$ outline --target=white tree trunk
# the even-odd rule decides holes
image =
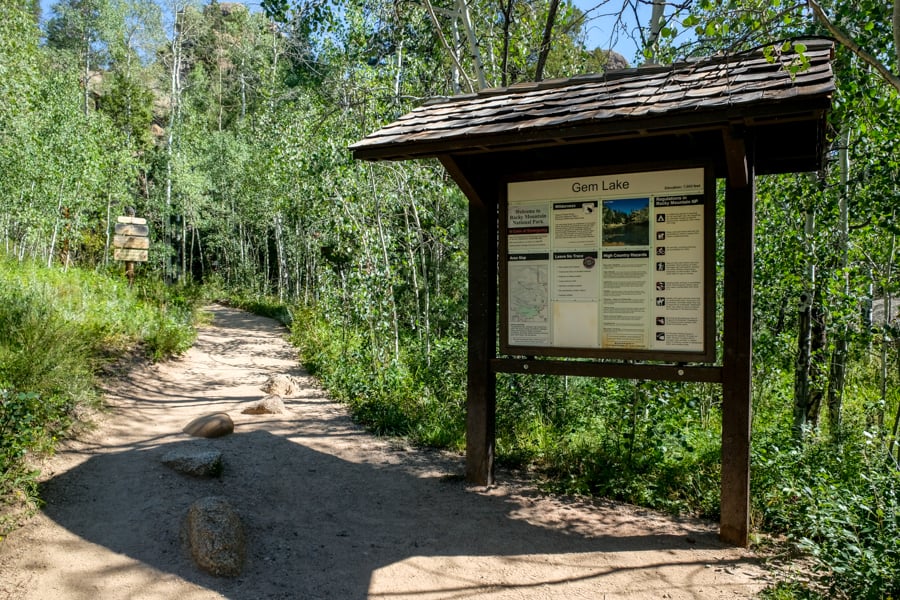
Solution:
[[[393,282],[393,277],[387,244],[381,213],[381,205],[378,192],[376,188],[374,175],[371,165],[369,169],[370,180],[372,188],[373,197],[375,201],[375,212],[377,229],[382,257],[384,263],[385,273],[388,280],[387,291],[388,289],[389,303],[391,310],[391,319],[393,334],[393,352],[394,360],[399,360],[400,356],[399,343],[399,317],[395,298],[395,294]]]
[[[484,71],[484,66],[478,40],[473,26],[470,12],[465,0],[456,0],[458,9],[465,32],[467,37],[470,53],[478,84],[478,89],[483,89],[488,87]]]
[[[104,265],[108,265],[109,254],[111,242],[110,238],[112,229],[111,218],[111,211],[112,197],[110,193],[107,193],[107,204],[106,227],[105,226],[106,233],[104,257]]]
[[[423,0],[434,26],[439,39],[452,61],[453,65],[454,93],[459,93],[459,76],[464,77],[470,92],[475,92],[471,79],[463,68],[456,50],[460,45],[459,40],[458,25],[459,11],[450,13],[454,35],[455,46],[451,48],[444,35],[443,30],[437,17],[436,10],[430,0]]]
[[[895,57],[895,69],[900,72],[900,0],[894,0],[892,16],[892,26],[894,43]]]
[[[849,277],[849,212],[848,208],[849,196],[849,173],[850,169],[849,148],[851,134],[849,127],[842,132],[840,139],[839,158],[840,180],[839,213],[838,250],[839,254],[839,267],[843,280],[842,290],[845,299],[850,298]],[[829,419],[832,436],[838,436],[841,428],[842,398],[845,381],[848,350],[848,326],[843,324],[837,333],[832,355],[828,394]]]
[[[653,0],[650,22],[650,35],[647,41],[648,48],[651,50],[651,62],[656,64],[659,60],[659,38],[662,27],[665,4],[665,0]]]
[[[177,2],[172,2],[173,18],[172,37],[170,41],[171,58],[170,73],[170,111],[166,143],[166,171],[165,194],[165,208],[163,216],[163,236],[167,244],[171,247],[173,239],[173,234],[170,219],[172,214],[173,172],[175,129],[178,119],[182,89],[180,74],[182,66],[182,44],[183,26],[179,24],[179,20],[183,21],[183,5]],[[163,270],[165,275],[172,276],[171,260],[167,260]]]
[[[425,241],[421,221],[415,200],[415,197],[411,195],[411,203],[413,216],[416,229],[417,239],[421,264],[424,299],[424,306],[423,310],[426,359],[427,364],[431,365],[431,335],[430,312],[430,295],[429,274],[427,262],[427,255],[425,247]]]
[[[890,287],[886,287],[884,295],[884,321],[882,324],[882,332],[880,382],[880,392],[881,398],[880,421],[883,421],[884,411],[884,407],[888,406],[888,353],[891,342],[888,333],[888,326],[891,320],[893,309],[893,295]],[[896,251],[896,235],[892,235],[888,261],[885,268],[884,281],[890,282],[893,275],[893,267]]]
[[[60,223],[60,215],[62,207],[62,193],[60,190],[53,232],[47,258],[47,266],[49,269],[52,265],[52,261],[58,234]]]

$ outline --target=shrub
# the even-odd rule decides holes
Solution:
[[[464,344],[458,340],[440,339],[433,341],[431,358],[416,337],[403,340],[403,351],[399,360],[384,357],[373,349],[368,334],[346,323],[334,324],[313,308],[296,309],[291,339],[299,349],[304,366],[321,380],[333,398],[348,404],[355,419],[376,434],[404,436],[416,443],[429,446],[459,448],[463,444],[465,427],[465,397]]]
[[[8,505],[36,499],[36,471],[29,467],[28,454],[51,453],[57,439],[65,435],[85,407],[98,405],[99,394],[94,385],[94,377],[102,363],[114,359],[130,349],[143,345],[155,360],[182,352],[190,346],[194,336],[192,323],[199,297],[194,288],[165,286],[151,280],[140,280],[135,290],[130,290],[122,278],[71,268],[63,271],[5,259],[0,255],[0,504]],[[0,528],[8,527],[12,520],[8,519]]]
[[[813,579],[808,582],[799,581],[791,589],[825,588],[829,597],[878,600],[900,596],[900,498],[900,471],[880,439],[871,434],[845,437],[840,444],[822,440],[811,440],[804,446],[795,445],[784,450],[770,446],[760,450],[759,471],[754,480],[764,482],[758,502],[767,527],[784,533],[791,542],[813,559]]]
[[[153,315],[146,325],[142,337],[146,345],[149,356],[155,361],[181,354],[191,347],[196,337],[196,331],[193,326],[193,315],[182,310],[161,310]]]

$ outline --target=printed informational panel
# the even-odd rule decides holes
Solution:
[[[505,290],[501,348],[506,353],[611,357],[635,352],[659,355],[664,358],[686,355],[693,359],[709,358],[712,309],[709,305],[712,266],[706,263],[713,245],[713,189],[709,191],[704,167],[509,183],[501,230],[501,289]]]

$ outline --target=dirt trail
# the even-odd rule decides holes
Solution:
[[[351,421],[343,407],[330,401],[303,372],[276,322],[221,306],[213,306],[214,324],[201,329],[197,344],[181,360],[137,369],[107,393],[110,409],[93,431],[70,443],[45,465],[44,509],[0,544],[0,599],[259,599],[529,599],[533,598],[648,599],[750,598],[765,584],[765,575],[746,552],[721,547],[711,524],[669,518],[619,504],[544,497],[527,484],[501,472],[501,485],[488,489],[470,487],[460,480],[464,462],[460,456],[405,448],[398,442],[369,436]],[[248,554],[242,576],[219,579],[196,571],[178,537],[182,520],[191,502],[208,495],[224,495],[239,510],[248,532]],[[200,480],[176,473],[159,462],[164,452],[189,440],[181,428],[198,415],[227,411],[235,421],[235,434],[208,442],[224,452],[225,470],[221,479]],[[243,415],[242,407],[265,396],[259,386],[276,373],[292,373],[308,384],[298,396],[284,400],[289,411],[281,415]]]

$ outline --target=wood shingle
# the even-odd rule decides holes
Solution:
[[[355,158],[369,160],[394,160],[474,152],[494,152],[549,145],[589,143],[624,137],[677,134],[715,127],[757,127],[763,148],[778,148],[782,141],[764,137],[789,133],[779,126],[794,122],[815,122],[815,130],[824,131],[823,120],[835,88],[831,66],[834,48],[831,40],[805,40],[806,51],[802,57],[790,51],[767,58],[762,51],[689,61],[666,67],[638,68],[543,82],[525,82],[504,88],[485,89],[475,94],[433,99],[350,146]],[[779,172],[812,162],[823,153],[824,139],[819,135],[807,148],[790,150],[789,164],[781,165],[779,155],[762,158],[761,172]],[[794,160],[805,155],[805,163]]]

